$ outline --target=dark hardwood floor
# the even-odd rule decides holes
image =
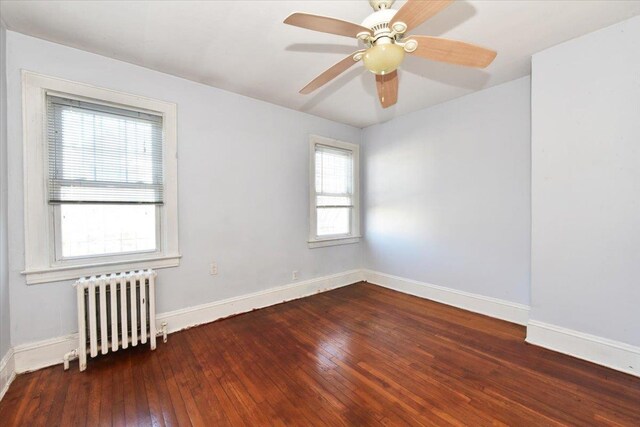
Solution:
[[[640,426],[640,379],[524,343],[525,331],[523,327],[363,283],[211,323],[170,335],[167,345],[160,342],[155,352],[139,347],[90,360],[86,372],[80,373],[75,362],[68,373],[60,365],[17,377],[0,404],[0,425],[5,426],[191,425],[198,426],[248,425],[326,426],[363,425],[617,425]]]

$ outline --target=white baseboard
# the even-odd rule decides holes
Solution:
[[[0,400],[3,398],[9,387],[16,375],[14,363],[14,351],[10,348],[4,356],[0,361]]]
[[[67,353],[78,347],[78,333],[68,335],[21,345],[14,347],[15,363],[15,369],[16,373],[23,373],[32,371],[62,363],[62,357]]]
[[[170,333],[213,321],[233,315],[308,296],[365,280],[360,269],[290,284],[236,297],[165,313],[157,314],[158,325],[166,321]],[[62,363],[62,358],[64,354],[78,347],[78,333],[42,341],[16,346],[13,350],[15,354],[15,373],[23,373]]]
[[[636,376],[640,377],[640,347],[633,346],[628,344],[545,323],[534,320],[528,320],[526,342],[601,365]]]
[[[526,325],[528,320],[529,306],[508,301],[484,296],[405,278],[369,270],[364,270],[364,277],[368,282],[394,290],[475,312],[522,325]]]
[[[213,321],[233,315],[238,314],[284,302],[297,299],[351,284],[364,280],[361,270],[353,270],[337,274],[272,288],[257,292],[227,299],[160,314],[157,317],[158,322],[167,321],[169,332],[173,332]]]

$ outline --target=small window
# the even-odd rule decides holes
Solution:
[[[310,192],[311,203],[310,222],[311,227],[309,243],[313,247],[335,244],[356,243],[359,238],[359,204],[358,171],[359,151],[357,145],[313,136],[311,140],[310,150],[311,158],[310,163],[312,171],[311,175]]]
[[[177,207],[176,105],[169,103],[35,74],[24,71],[23,76],[24,105],[25,201],[25,274],[28,285],[135,269],[173,267],[179,265]]]

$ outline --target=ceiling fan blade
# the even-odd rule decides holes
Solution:
[[[298,12],[296,12],[288,16],[284,21],[285,24],[296,26],[316,31],[334,34],[356,38],[357,34],[361,32],[366,32],[371,34],[371,30],[361,25],[329,17]]]
[[[364,52],[366,50],[359,50],[354,52],[325,71],[305,86],[299,93],[304,94],[309,94],[332,80],[355,64],[357,61],[353,59],[356,54]]]
[[[394,72],[384,75],[376,75],[376,85],[379,99],[383,108],[387,108],[397,103],[398,89],[398,78],[397,71],[392,71]]]
[[[491,64],[497,54],[495,51],[471,44],[459,41],[429,36],[409,36],[406,41],[413,39],[418,42],[418,47],[412,54],[432,60],[471,67],[484,68]]]
[[[406,32],[416,27],[439,12],[447,7],[454,0],[407,0],[405,4],[400,8],[393,18],[389,25],[391,28],[395,22],[404,22],[407,26]]]

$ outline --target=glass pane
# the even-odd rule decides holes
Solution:
[[[351,208],[317,208],[317,236],[342,235],[350,234],[351,215]]]
[[[321,148],[317,148],[315,156],[316,168],[316,193],[342,194],[352,194],[353,176],[353,158],[351,152],[343,150]]]
[[[157,249],[156,234],[156,205],[114,205],[62,204],[60,208],[60,234],[62,254],[62,258],[114,254],[130,252],[153,251]]]

